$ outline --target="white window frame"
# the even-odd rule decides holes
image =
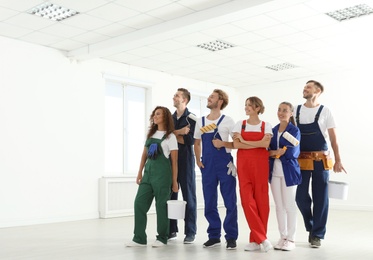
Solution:
[[[143,119],[144,127],[144,132],[143,134],[144,138],[142,143],[139,139],[139,145],[142,147],[146,138],[148,122],[149,120],[148,116],[151,112],[151,106],[149,105],[151,98],[152,92],[152,88],[153,84],[149,82],[144,81],[111,74],[107,73],[103,73],[103,77],[105,80],[105,88],[107,82],[111,82],[118,83],[123,86],[124,89],[126,86],[139,87],[145,89],[145,115]],[[132,172],[130,171],[126,171],[127,156],[127,152],[126,145],[128,138],[125,125],[129,123],[124,121],[127,119],[126,113],[130,112],[127,106],[128,105],[125,101],[125,90],[123,93],[123,129],[122,127],[123,134],[122,153],[123,151],[122,169],[121,173],[110,173],[106,172],[106,166],[104,176],[107,177],[135,177],[137,174],[137,170]],[[141,154],[139,154],[139,159],[141,158]]]

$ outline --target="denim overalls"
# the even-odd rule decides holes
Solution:
[[[234,160],[230,153],[227,153],[225,148],[218,149],[213,146],[212,140],[215,138],[221,139],[221,138],[218,132],[218,126],[224,118],[223,114],[217,124],[217,128],[211,133],[205,133],[201,135],[202,143],[202,162],[205,168],[201,168],[202,176],[202,183],[205,206],[205,216],[209,224],[207,231],[210,239],[220,239],[221,235],[221,221],[217,207],[218,197],[217,189],[219,184],[221,193],[226,209],[226,216],[224,220],[223,227],[226,233],[225,238],[226,240],[231,239],[236,240],[238,236],[236,183],[236,178],[227,174],[227,164]],[[205,126],[205,117],[202,117],[202,126]]]
[[[329,204],[328,191],[329,170],[325,170],[322,161],[314,161],[314,170],[301,170],[302,178],[302,182],[298,185],[296,195],[296,200],[299,210],[301,211],[306,229],[310,234],[311,236],[323,239],[325,235]],[[314,122],[309,124],[299,124],[299,117],[301,105],[297,106],[296,119],[297,125],[301,132],[301,137],[300,148],[301,152],[314,151],[327,151],[328,149],[327,143],[318,125],[318,119],[323,108],[322,104],[316,113]],[[312,176],[311,188],[312,192],[312,199],[309,193],[309,188],[311,176]]]

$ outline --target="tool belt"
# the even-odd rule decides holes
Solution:
[[[308,152],[301,152],[298,158],[299,165],[301,170],[314,170],[314,161],[322,161],[325,170],[329,170],[333,168],[333,163],[332,159],[327,151],[312,151]]]

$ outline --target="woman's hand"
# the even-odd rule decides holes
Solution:
[[[178,192],[179,188],[177,181],[173,181],[172,186],[172,191],[176,193]]]
[[[136,179],[136,183],[139,185],[141,183],[142,177],[142,172],[139,172]]]
[[[241,134],[239,133],[234,133],[233,138],[233,140],[237,140],[241,142],[242,142],[243,139]]]

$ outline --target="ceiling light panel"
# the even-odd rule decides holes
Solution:
[[[52,3],[46,2],[44,3],[39,5],[27,11],[30,14],[36,15],[41,17],[55,21],[61,21],[73,16],[79,14],[77,11],[57,5]]]
[[[235,45],[225,42],[221,40],[216,40],[214,41],[197,45],[197,47],[201,47],[200,48],[215,52],[216,51],[217,51],[230,48],[235,47]]]
[[[267,66],[264,68],[270,69],[275,71],[279,71],[283,70],[292,69],[297,67],[299,67],[290,63],[280,63],[282,64],[278,64]]]
[[[342,21],[351,19],[366,15],[372,14],[373,12],[373,8],[365,4],[360,4],[362,5],[357,5],[352,7],[341,9],[334,11],[326,13],[329,16],[338,21]]]

